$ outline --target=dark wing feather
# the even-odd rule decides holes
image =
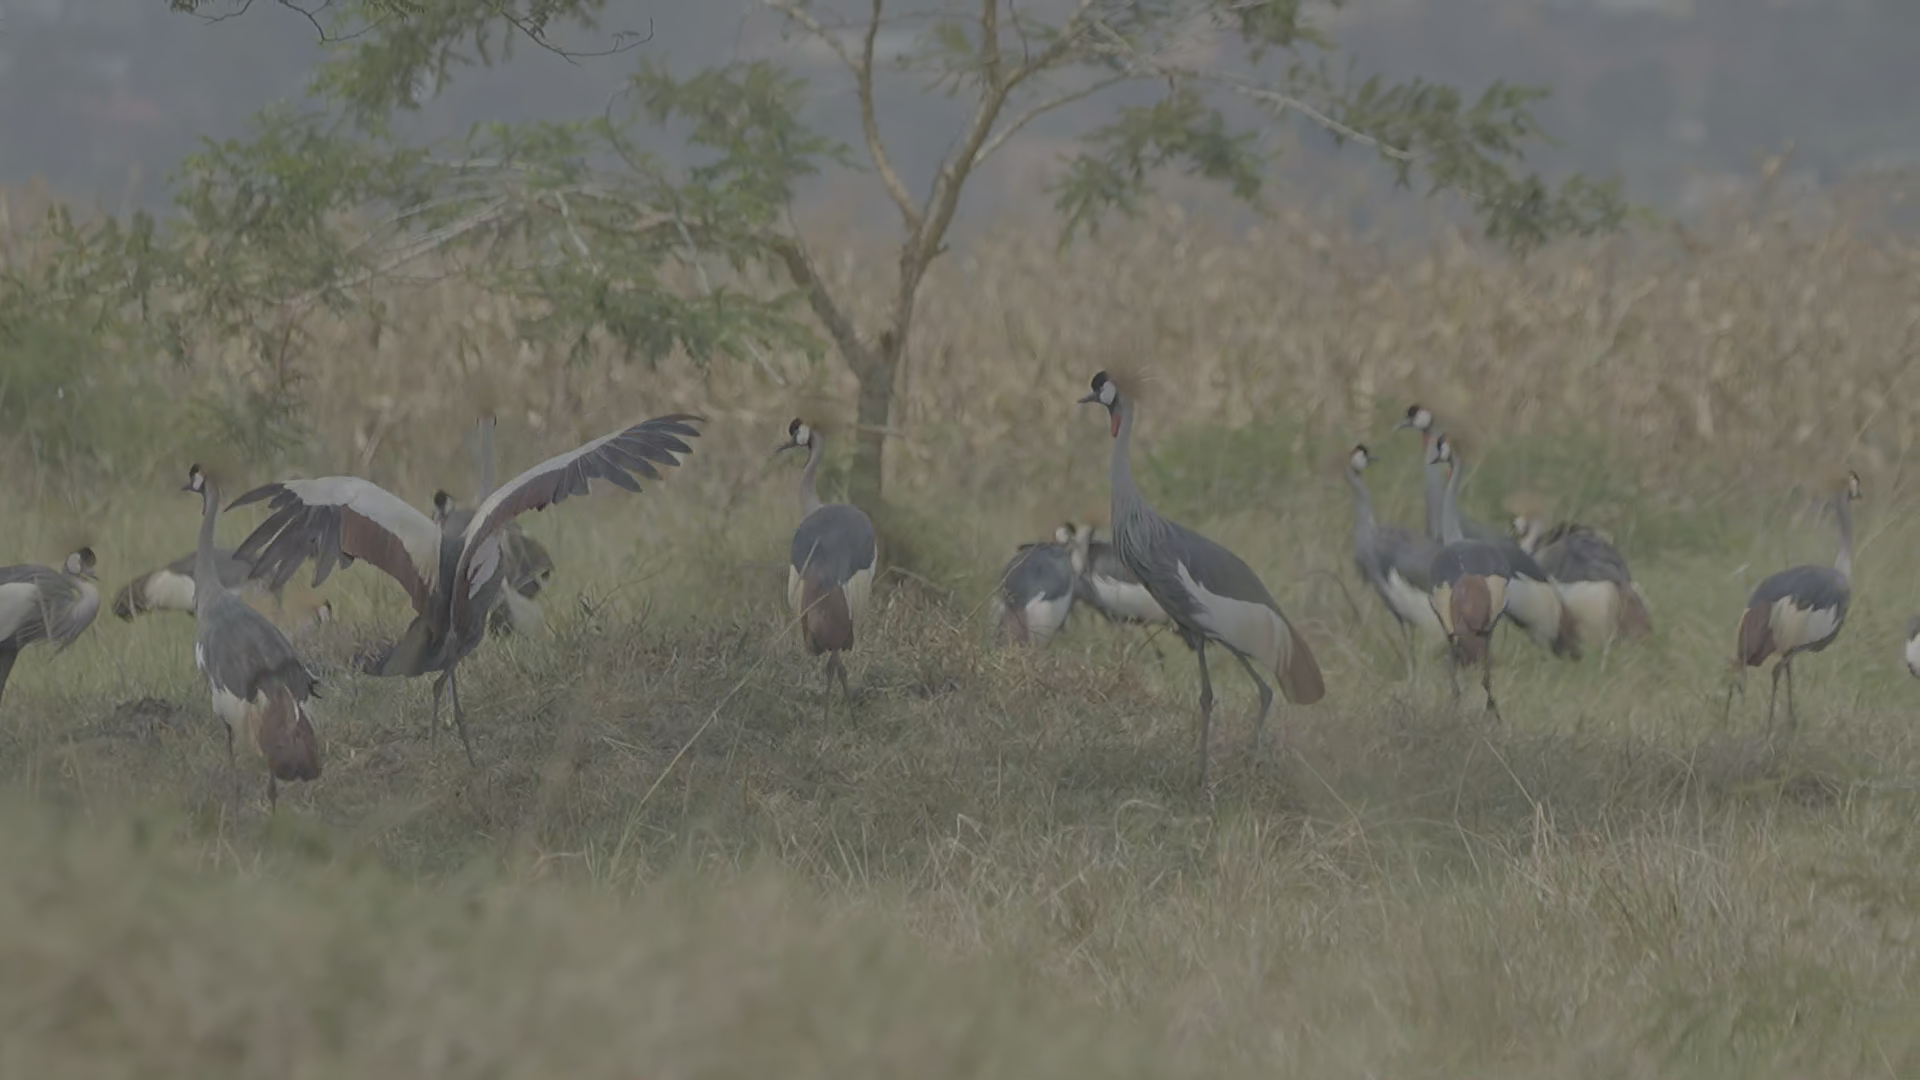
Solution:
[[[591,479],[604,479],[629,491],[642,490],[630,472],[657,482],[661,477],[656,465],[675,466],[693,450],[684,440],[700,435],[691,424],[704,418],[688,414],[672,414],[652,418],[534,466],[493,492],[476,511],[465,535],[453,579],[452,625],[460,626],[470,599],[499,571],[501,560],[500,528],[523,512],[542,510],[571,496],[588,494]]]
[[[356,477],[334,476],[269,483],[234,499],[228,510],[266,499],[272,514],[237,547],[235,557],[253,564],[249,576],[268,581],[275,590],[283,586],[308,557],[315,561],[314,587],[322,585],[335,567],[346,567],[359,558],[377,567],[405,587],[416,613],[427,611],[439,577],[441,529],[430,518],[371,482]]]

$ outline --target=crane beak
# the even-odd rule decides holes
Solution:
[[[1395,432],[1404,429],[1411,428],[1414,426],[1411,420],[1404,418],[1394,424],[1391,430]]]
[[[1078,404],[1099,403],[1099,399],[1097,393],[1090,393],[1077,400]]]

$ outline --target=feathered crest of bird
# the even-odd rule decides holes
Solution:
[[[1156,371],[1146,363],[1132,359],[1109,361],[1103,370],[1123,395],[1136,403],[1147,403],[1152,401],[1161,379]]]

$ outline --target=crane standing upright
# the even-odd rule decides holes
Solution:
[[[1111,490],[1114,545],[1120,558],[1172,620],[1181,639],[1195,651],[1200,676],[1199,781],[1203,789],[1207,783],[1213,693],[1205,655],[1207,644],[1219,644],[1235,657],[1259,689],[1261,703],[1255,722],[1256,753],[1262,744],[1274,693],[1260,672],[1272,673],[1290,704],[1314,704],[1325,696],[1322,673],[1307,643],[1287,619],[1266,587],[1247,564],[1221,545],[1156,513],[1140,493],[1131,472],[1130,447],[1136,412],[1132,396],[1104,369],[1091,379],[1091,392],[1079,402],[1101,404],[1109,414],[1112,441]]]

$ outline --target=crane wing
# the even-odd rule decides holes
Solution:
[[[658,466],[675,467],[693,449],[684,441],[700,434],[691,424],[704,418],[688,414],[671,414],[656,417],[603,437],[530,468],[490,494],[475,512],[462,538],[462,549],[454,571],[452,624],[461,626],[467,603],[500,571],[502,559],[502,527],[523,512],[542,510],[573,495],[587,495],[592,479],[604,479],[631,492],[642,490],[633,473],[652,481],[662,480]]]
[[[228,510],[265,499],[272,514],[237,547],[235,557],[253,564],[249,577],[268,580],[275,589],[283,587],[303,561],[311,556],[317,564],[312,584],[320,586],[336,566],[345,567],[357,558],[375,566],[403,585],[417,613],[426,613],[439,576],[441,531],[429,517],[372,482],[348,475],[268,483],[231,501]]]

